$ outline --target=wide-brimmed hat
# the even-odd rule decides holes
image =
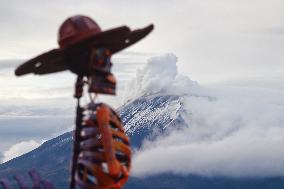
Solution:
[[[124,49],[142,39],[152,31],[154,27],[152,24],[144,28],[131,31],[129,27],[125,26],[118,27],[113,29],[102,31],[98,24],[93,20],[89,17],[80,15],[75,16],[71,17],[64,21],[59,30],[58,37],[59,48],[51,50],[25,62],[16,69],[15,74],[19,76],[31,73],[38,74],[45,74],[57,72],[67,70],[71,70],[68,61],[68,57],[73,55],[77,52],[82,52],[86,49],[93,48],[105,48],[109,50],[111,54],[114,54],[123,49]]]

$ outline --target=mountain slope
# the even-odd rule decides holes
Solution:
[[[129,135],[135,148],[140,148],[145,138],[154,139],[157,133],[162,134],[169,129],[176,129],[177,125],[181,125],[185,124],[182,115],[184,111],[180,96],[172,95],[145,95],[127,103],[119,109],[120,114]],[[10,177],[16,173],[25,173],[33,167],[37,169],[43,177],[48,179],[55,183],[56,187],[62,189],[68,188],[69,168],[71,157],[72,133],[68,132],[58,137],[46,142],[38,148],[26,154],[1,165],[0,166],[0,177]],[[179,188],[184,189],[188,188],[221,189],[251,189],[255,188],[262,189],[282,189],[284,186],[284,179],[280,178],[243,178],[205,177],[194,175],[180,175],[169,173],[140,178],[131,177],[125,188],[128,189],[134,188],[138,189],[147,188],[159,189],[170,188]]]
[[[0,177],[6,177],[10,178],[14,175],[18,173],[25,175],[32,167],[39,171],[41,175],[51,181],[55,181],[57,188],[66,188],[67,180],[69,176],[69,166],[71,158],[72,142],[72,133],[68,132],[60,136],[48,141],[43,144],[38,148],[28,153],[0,165]]]

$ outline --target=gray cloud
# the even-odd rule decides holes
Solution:
[[[284,5],[283,1],[277,0],[248,1],[226,0],[207,0],[199,2],[193,0],[167,1],[102,1],[80,1],[76,0],[55,2],[56,1],[40,1],[30,0],[25,2],[19,1],[1,1],[1,31],[2,37],[0,46],[2,57],[30,57],[57,46],[56,41],[56,35],[58,27],[66,17],[80,13],[88,15],[96,19],[103,28],[108,28],[124,24],[134,27],[140,27],[154,21],[156,26],[155,31],[142,42],[132,47],[131,50],[142,52],[160,53],[167,52],[175,52],[179,58],[179,70],[197,80],[204,82],[210,82],[238,78],[268,70],[279,70],[279,66],[283,70],[282,62],[284,61],[283,51],[284,43],[283,37],[275,32],[275,28],[282,28],[284,16],[283,9]]]
[[[11,68],[15,68],[18,64],[19,65],[20,62],[23,62],[23,60],[17,60],[9,59],[7,60],[0,60],[0,70]]]
[[[8,149],[8,150],[4,152],[4,155],[3,162],[6,162],[14,158],[24,154],[40,146],[42,144],[30,139],[29,141],[23,141],[14,145]]]
[[[165,136],[161,136],[153,141],[144,141],[143,147],[134,155],[132,175],[139,177],[171,172],[177,174],[195,174],[205,176],[248,177],[265,177],[284,176],[284,151],[283,147],[284,143],[284,119],[283,115],[284,109],[284,95],[283,90],[266,83],[262,85],[251,85],[251,84],[235,86],[229,85],[201,86],[192,81],[188,78],[179,76],[171,77],[171,82],[167,78],[158,82],[150,82],[155,78],[166,78],[162,75],[167,72],[176,73],[173,68],[175,64],[174,60],[167,55],[159,58],[152,59],[151,63],[140,73],[144,73],[142,79],[137,78],[138,86],[144,84],[147,89],[160,89],[165,95],[172,94],[183,95],[182,101],[183,109],[182,118],[186,121],[188,125],[182,129],[177,130],[173,129]],[[162,64],[167,65],[162,72],[157,69]],[[276,81],[281,82],[278,78]],[[284,80],[281,81],[283,86]]]
[[[67,105],[65,99],[35,99],[37,100],[5,98],[7,99],[4,102],[3,98],[0,103],[1,108],[0,111],[0,137],[1,141],[0,146],[0,151],[2,152],[7,149],[12,145],[21,141],[34,140],[39,142],[45,139],[45,140],[50,139],[64,132],[69,131],[73,128],[74,124],[74,114],[75,110],[71,103]]]

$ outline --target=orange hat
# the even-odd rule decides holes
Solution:
[[[64,21],[59,30],[58,37],[58,43],[61,49],[72,46],[73,45],[83,40],[85,40],[102,32],[101,29],[96,22],[88,17],[79,15],[68,18],[66,21]]]
[[[40,74],[45,74],[57,72],[67,70],[71,70],[76,73],[76,68],[72,70],[72,65],[70,66],[68,62],[68,57],[72,55],[76,52],[95,47],[96,48],[103,48],[108,49],[111,54],[117,53],[119,51],[126,48],[140,40],[150,33],[154,29],[152,24],[144,28],[131,31],[127,26],[123,26],[108,30],[102,31],[98,24],[93,20],[89,17],[80,15],[76,15],[69,18],[62,24],[59,30],[58,38],[59,48],[51,50],[36,57],[26,62],[21,65],[16,69],[15,74],[18,76],[24,75],[29,73]],[[80,64],[80,62],[76,62],[76,64]],[[82,67],[78,65],[74,67]]]

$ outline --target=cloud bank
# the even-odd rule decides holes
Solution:
[[[6,162],[14,158],[24,154],[31,151],[36,148],[40,146],[42,144],[30,139],[29,141],[23,141],[12,146],[6,151],[5,151],[3,155],[4,155],[3,162]]]
[[[235,87],[229,86],[200,86],[186,77],[178,75],[175,68],[176,64],[172,56],[167,55],[152,59],[144,70],[137,73],[138,78],[133,81],[141,81],[136,85],[145,87],[138,87],[138,89],[160,89],[163,94],[170,94],[174,93],[182,96],[182,102],[184,111],[182,116],[188,125],[181,130],[172,130],[167,136],[159,137],[154,141],[146,141],[141,149],[135,153],[133,163],[133,175],[139,177],[143,177],[156,174],[170,172],[178,174],[195,174],[205,176],[252,177],[265,177],[284,176],[284,119],[283,115],[284,109],[284,91],[275,90],[271,88],[239,86]],[[152,82],[156,78],[160,78],[156,82]],[[163,65],[168,65],[159,69]],[[149,82],[144,80],[149,78]],[[172,82],[167,80],[172,78]]]

